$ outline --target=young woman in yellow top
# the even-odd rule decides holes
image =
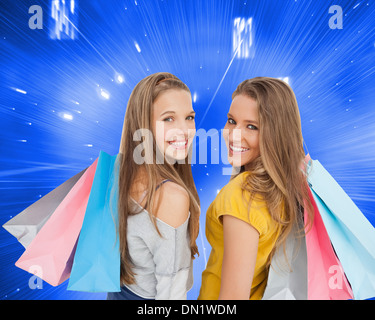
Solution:
[[[239,169],[226,186],[224,186],[208,209],[206,217],[206,236],[212,248],[206,268],[202,275],[202,285],[198,299],[206,300],[223,299],[261,299],[267,282],[268,270],[273,253],[277,247],[282,245],[295,224],[301,223],[303,216],[303,204],[306,200],[308,212],[313,212],[309,199],[306,179],[303,170],[304,150],[299,111],[295,96],[291,88],[283,81],[272,78],[260,77],[243,81],[232,94],[232,102],[223,134],[228,148],[228,160],[233,167]]]

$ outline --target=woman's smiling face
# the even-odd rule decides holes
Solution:
[[[165,155],[168,160],[183,160],[188,156],[188,152],[193,140],[195,133],[195,113],[192,106],[192,101],[190,93],[184,90],[176,89],[169,89],[158,96],[154,102],[153,107],[153,125],[154,131],[153,133],[156,140],[156,143],[161,153]]]
[[[260,155],[259,140],[259,122],[258,107],[255,100],[243,94],[238,94],[232,101],[228,115],[228,119],[224,129],[223,135],[228,149],[228,160],[231,165],[236,167],[245,166],[250,163]]]

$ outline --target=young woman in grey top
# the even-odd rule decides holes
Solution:
[[[175,76],[169,73],[157,73],[149,76],[139,82],[131,93],[126,110],[120,147],[121,158],[119,172],[119,228],[118,233],[120,241],[122,291],[117,293],[108,293],[107,299],[186,299],[187,292],[193,286],[192,261],[198,252],[196,241],[198,235],[200,206],[190,166],[191,146],[195,133],[195,113],[192,107],[191,93],[187,86]]]

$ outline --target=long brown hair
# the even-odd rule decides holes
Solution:
[[[233,94],[232,99],[236,96],[242,94],[254,99],[257,103],[259,116],[259,138],[260,156],[251,163],[248,171],[252,172],[247,177],[243,189],[249,191],[252,197],[259,193],[265,199],[269,211],[272,217],[279,225],[281,232],[275,247],[268,260],[269,265],[273,252],[284,242],[295,225],[297,230],[302,231],[304,226],[303,217],[304,208],[309,216],[309,225],[311,226],[313,219],[313,207],[309,198],[306,176],[306,166],[304,162],[305,155],[303,144],[300,115],[296,98],[290,86],[282,80],[265,77],[258,77],[241,82]]]
[[[133,265],[129,253],[127,242],[127,219],[129,215],[133,215],[138,213],[142,210],[135,210],[134,203],[130,196],[130,191],[134,180],[141,165],[144,167],[147,174],[146,201],[144,207],[149,213],[152,221],[157,231],[156,218],[152,213],[155,202],[155,192],[157,184],[162,180],[168,179],[183,187],[188,192],[190,199],[190,216],[188,228],[190,237],[190,243],[192,259],[198,252],[198,248],[196,244],[196,240],[199,230],[199,223],[200,205],[197,191],[194,182],[191,169],[191,164],[187,161],[181,161],[171,164],[166,160],[161,163],[156,162],[157,153],[157,146],[154,139],[149,140],[147,145],[143,145],[147,149],[146,153],[151,150],[152,161],[147,161],[140,165],[136,163],[133,156],[134,150],[142,143],[147,143],[146,139],[134,139],[135,132],[140,129],[146,129],[152,132],[153,126],[152,122],[153,114],[153,103],[160,93],[170,89],[184,90],[190,93],[189,89],[182,81],[172,74],[164,72],[150,75],[145,78],[138,83],[133,90],[129,98],[125,115],[119,153],[121,157],[119,163],[119,195],[118,206],[119,224],[118,231],[120,243],[121,269],[121,283],[130,284],[134,283],[135,279],[135,274],[132,270]],[[188,157],[192,156],[190,152]]]

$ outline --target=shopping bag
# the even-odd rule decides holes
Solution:
[[[16,263],[16,266],[34,274],[34,270],[38,270],[37,276],[52,285],[57,286],[66,280],[69,276],[75,247],[82,224],[86,207],[88,201],[93,180],[97,164],[97,159],[85,172],[62,201]]]
[[[308,190],[310,199],[314,208],[314,215],[313,224],[306,233],[307,260],[308,280],[308,300],[344,300],[353,299],[353,294],[345,275],[340,262],[337,258],[331,244],[330,239],[326,230],[313,196],[310,190]],[[309,217],[305,211],[304,219],[306,227],[310,225]]]
[[[285,246],[285,256],[283,246],[279,247],[272,258],[269,270],[267,283],[262,300],[307,300],[307,261],[305,237],[297,239],[295,229],[293,229],[287,237]]]
[[[81,177],[86,170],[86,168],[68,180],[31,205],[3,225],[4,228],[15,237],[26,249],[36,235],[72,188]]]
[[[350,198],[333,178],[325,169],[318,160],[310,160],[308,168],[308,181],[315,201],[334,249],[347,277],[353,291],[354,299],[366,299],[375,297],[375,229],[366,218]]]
[[[116,232],[118,221],[117,207],[118,199],[118,165],[116,165],[116,160],[117,156],[111,156],[106,153],[101,151],[99,156],[97,168],[90,195],[75,254],[71,273],[69,281],[68,290],[95,292],[120,292],[120,260],[119,243]]]

